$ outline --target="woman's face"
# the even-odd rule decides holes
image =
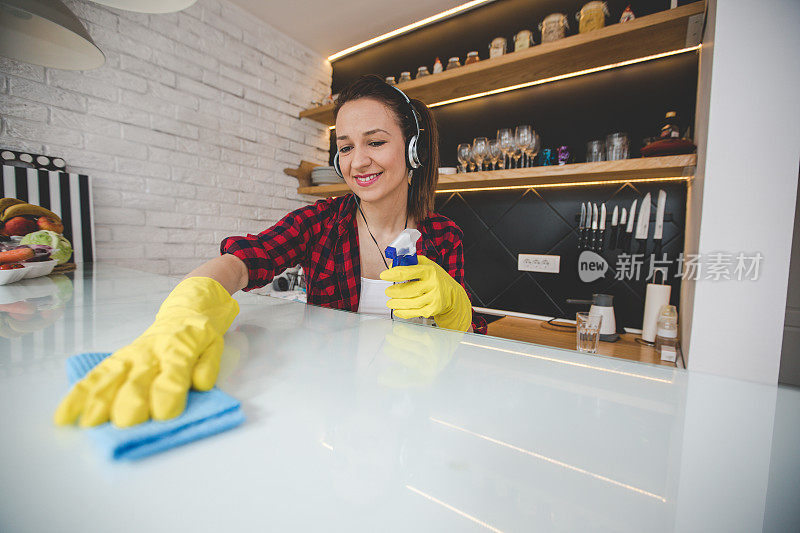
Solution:
[[[346,183],[363,201],[374,202],[388,196],[402,187],[407,187],[408,170],[406,164],[406,146],[402,131],[393,112],[379,101],[369,98],[361,98],[346,103],[340,108],[336,122],[337,148],[339,152],[339,164]]]

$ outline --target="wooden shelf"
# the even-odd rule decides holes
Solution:
[[[407,82],[398,85],[407,95],[429,104],[519,84],[682,49],[699,43],[699,31],[690,31],[690,18],[698,15],[701,23],[706,3],[701,1],[588,32],[575,35],[550,43],[536,45],[530,48]],[[334,124],[333,104],[303,110],[300,114],[300,118],[309,118],[330,126]],[[699,30],[702,23],[691,26]]]
[[[560,184],[568,184],[579,185],[583,183],[605,182],[623,180],[691,176],[694,172],[693,168],[696,164],[696,154],[668,156],[554,166],[545,166],[515,169],[475,172],[452,175],[440,175],[437,191],[480,189],[492,187],[527,186],[531,187]],[[351,191],[345,183],[298,188],[298,193],[325,197],[342,195]]]
[[[545,321],[525,318],[507,316],[492,322],[488,326],[488,335],[569,350],[576,350],[576,335],[574,330],[560,330],[547,325]],[[598,348],[598,355],[610,356],[629,360],[665,366],[676,367],[676,363],[661,360],[660,356],[654,347],[642,345],[635,341],[635,335],[626,333],[620,335],[620,339],[615,343],[600,342]]]

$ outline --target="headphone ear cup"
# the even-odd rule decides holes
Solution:
[[[344,179],[343,174],[340,168],[339,159],[339,155],[338,150],[334,157],[333,162],[333,166],[334,170],[338,176],[342,179]]]
[[[415,134],[409,141],[407,148],[407,160],[410,168],[415,169],[419,168],[420,162],[418,157],[418,153],[417,142],[418,137]]]
[[[420,165],[424,164],[428,158],[428,146],[426,134],[425,130],[421,130],[419,135],[416,138],[415,146],[416,156],[418,161]]]

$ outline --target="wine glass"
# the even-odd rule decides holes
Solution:
[[[503,165],[504,168],[510,168],[506,163],[506,158],[508,158],[513,150],[514,146],[514,134],[510,128],[504,128],[497,131],[497,140],[504,158]]]
[[[487,158],[488,154],[488,139],[485,137],[478,137],[473,140],[472,152],[473,158],[479,171],[483,170],[483,161]]]
[[[491,164],[491,170],[495,170],[495,166],[496,166],[503,152],[500,149],[499,143],[496,138],[489,141],[489,160]]]
[[[532,133],[531,141],[526,147],[525,151],[528,158],[529,166],[534,166],[535,157],[537,156],[540,150],[541,146],[541,141],[540,137],[535,130]]]
[[[464,173],[468,171],[468,164],[470,160],[471,156],[471,147],[468,143],[463,143],[458,145],[457,150],[457,156],[459,163],[459,168],[460,172]]]
[[[531,125],[520,125],[516,127],[515,134],[515,149],[514,153],[515,163],[519,160],[520,157],[526,153],[528,145],[532,142],[533,136],[533,130]]]

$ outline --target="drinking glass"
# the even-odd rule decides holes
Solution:
[[[484,160],[488,157],[488,139],[485,137],[481,137],[473,139],[472,152],[473,158],[479,171],[483,169],[483,164]]]
[[[577,312],[576,317],[577,349],[579,352],[596,354],[599,342],[599,333],[602,321],[602,315],[592,315],[587,312]]]
[[[496,139],[489,140],[489,160],[492,166],[490,170],[495,170],[495,168],[502,155],[502,152],[500,148],[499,143]]]
[[[605,143],[601,140],[593,140],[587,143],[587,151],[586,162],[597,162],[605,160]]]
[[[471,155],[471,147],[468,143],[463,143],[458,145],[457,150],[457,156],[459,163],[459,170],[463,173],[467,172],[468,163],[470,159]]]
[[[509,128],[504,128],[497,131],[497,140],[504,157],[503,168],[510,168],[506,161],[509,157],[514,148],[514,132]]]

